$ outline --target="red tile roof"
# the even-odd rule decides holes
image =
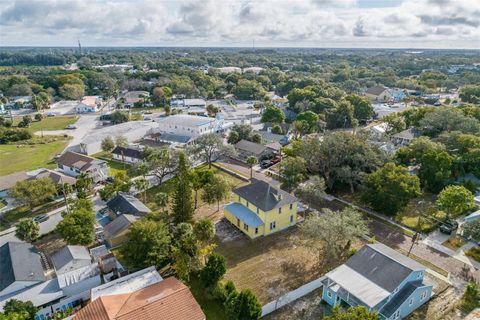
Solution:
[[[91,302],[77,313],[74,318],[76,320],[186,320],[205,320],[206,318],[203,312],[191,293],[188,287],[175,278],[172,277],[132,293],[103,296]]]

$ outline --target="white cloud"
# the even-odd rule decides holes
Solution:
[[[0,3],[0,45],[74,45],[78,38],[85,45],[150,45],[236,46],[250,45],[254,39],[257,45],[276,46],[403,47],[480,47],[480,1],[462,0],[405,0],[396,7],[372,8],[362,8],[359,2],[368,0],[181,0],[175,2],[148,0],[106,0],[102,1],[86,0],[17,0]]]

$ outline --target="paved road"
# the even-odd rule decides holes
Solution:
[[[52,211],[48,213],[49,219],[45,221],[40,223],[40,235],[46,234],[54,230],[58,224],[62,219],[61,212],[67,209],[66,207],[62,207]],[[15,231],[7,234],[0,236],[0,247],[7,242],[12,241],[16,242],[20,242],[22,241],[15,237]],[[105,202],[101,200],[99,196],[95,196],[91,199],[94,205],[95,210],[97,211],[106,206]]]
[[[415,255],[447,271],[450,272],[454,284],[455,283],[467,281],[469,276],[473,276],[479,283],[480,279],[480,271],[454,258],[431,247],[422,242],[418,242],[413,246],[412,253]],[[399,231],[388,226],[377,220],[372,220],[370,224],[371,229],[377,240],[391,247],[397,247],[407,251],[409,250],[412,243],[411,238]]]

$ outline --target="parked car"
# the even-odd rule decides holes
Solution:
[[[66,126],[65,129],[74,130],[72,129],[77,129],[78,127],[76,125],[70,124]]]
[[[260,167],[263,169],[265,169],[271,166],[272,165],[270,160],[264,160],[260,162]]]
[[[440,227],[440,232],[444,233],[445,234],[451,235],[458,227],[459,226],[457,221],[449,219],[451,220],[448,220],[444,221]]]
[[[48,117],[54,117],[56,114],[53,112],[47,112],[46,115]]]
[[[280,162],[282,158],[280,155],[276,155],[270,162],[272,165]]]
[[[49,218],[49,216],[45,214],[40,215],[36,216],[33,220],[38,223],[40,223],[48,220]]]

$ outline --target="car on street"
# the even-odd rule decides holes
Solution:
[[[44,214],[36,216],[33,220],[38,223],[40,223],[48,220],[49,218],[50,217],[46,214]]]
[[[65,129],[74,130],[72,129],[77,129],[77,126],[72,124],[70,124],[66,126]]]
[[[263,169],[265,169],[271,166],[272,164],[270,160],[263,160],[262,162],[261,160],[260,167]]]

